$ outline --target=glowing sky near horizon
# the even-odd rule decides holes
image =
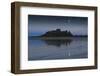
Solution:
[[[48,31],[59,29],[63,30],[61,31],[67,30],[72,32],[72,34],[77,35],[87,35],[88,29],[88,17],[77,17],[63,16],[50,16],[36,15],[28,15],[28,36],[38,36],[43,34]]]

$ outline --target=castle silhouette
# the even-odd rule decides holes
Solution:
[[[73,35],[71,32],[66,30],[67,31],[61,31],[61,29],[57,29],[55,30],[49,31],[42,35],[40,36],[43,37],[72,37]]]

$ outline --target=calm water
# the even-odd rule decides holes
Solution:
[[[88,53],[87,46],[88,46],[87,42],[87,38],[83,37],[84,38],[78,38],[62,39],[39,39],[29,38],[28,43],[28,60],[44,60],[59,59],[73,59],[86,58],[88,57]]]

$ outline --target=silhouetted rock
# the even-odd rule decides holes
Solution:
[[[60,29],[56,29],[56,30],[49,31],[42,35],[42,37],[72,37],[73,36],[71,32],[66,30],[67,31],[61,31]]]

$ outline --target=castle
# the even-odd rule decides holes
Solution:
[[[55,30],[49,31],[42,35],[40,36],[45,37],[72,37],[73,35],[71,32],[66,30],[67,31],[61,31],[61,29],[57,29]]]

